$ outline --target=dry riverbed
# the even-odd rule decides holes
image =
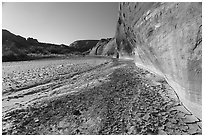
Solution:
[[[201,120],[198,119],[187,110],[179,100],[173,90],[162,77],[157,76],[143,69],[136,67],[132,61],[125,61],[108,58],[90,58],[65,59],[33,61],[23,62],[3,63],[3,71],[2,110],[2,134],[123,134],[172,134],[176,135],[185,134],[202,134]]]

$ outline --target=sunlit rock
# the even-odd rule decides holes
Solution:
[[[201,110],[202,94],[201,86],[202,82],[202,3],[119,3],[119,14],[116,33],[115,36],[120,58],[129,58],[135,60],[135,64],[165,77],[169,84],[173,87],[181,101],[193,114],[200,118],[202,114]]]

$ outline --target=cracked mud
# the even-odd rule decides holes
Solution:
[[[76,59],[53,60],[38,62],[26,62],[26,64],[14,64],[15,66],[11,67],[11,64],[3,64],[3,70],[2,121],[2,134],[109,134],[123,134],[139,134],[144,135],[148,134],[152,135],[165,135],[202,134],[202,127],[201,120],[197,118],[186,109],[177,97],[173,89],[168,85],[164,79],[136,66],[132,61],[126,61],[107,58],[80,58]]]

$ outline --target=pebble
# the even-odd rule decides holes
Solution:
[[[150,118],[150,116],[148,112],[147,115],[146,113],[144,117],[143,115],[143,120],[147,120],[146,121]]]
[[[184,125],[183,126],[179,126],[180,130],[184,132],[186,132],[188,130],[188,126]]]
[[[34,118],[35,123],[36,122],[39,122],[39,119],[38,118]]]
[[[177,120],[175,119],[171,119],[170,121],[175,124],[177,123]]]
[[[131,126],[128,131],[128,134],[134,133],[133,132],[135,129],[135,127],[133,126]]]

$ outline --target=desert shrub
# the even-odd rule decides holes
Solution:
[[[24,60],[28,58],[28,57],[25,50],[20,49],[15,46],[15,44],[11,44],[10,47],[11,48],[8,48],[2,52],[2,61],[9,61]]]
[[[2,57],[2,61],[4,62],[5,61],[11,61],[24,60],[28,59],[28,56],[24,53],[20,51],[16,52],[15,52],[11,50],[7,50],[9,51],[5,51]]]

